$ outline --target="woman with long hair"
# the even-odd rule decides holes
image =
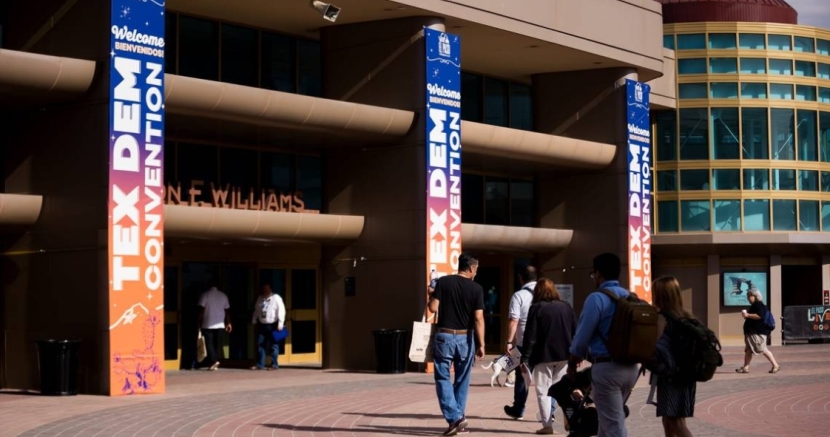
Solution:
[[[764,318],[769,310],[764,304],[762,300],[761,293],[756,289],[748,291],[747,299],[750,304],[749,310],[742,310],[742,317],[745,319],[743,327],[745,339],[745,354],[744,365],[736,370],[737,373],[749,373],[749,366],[752,359],[753,355],[763,355],[770,363],[772,367],[769,373],[776,373],[780,370],[780,366],[777,362],[771,351],[766,347],[767,339],[771,332],[763,323]]]
[[[657,416],[662,418],[665,437],[691,437],[692,435],[686,424],[686,418],[693,417],[696,391],[696,381],[675,380],[663,377],[657,377]],[[658,308],[662,314],[659,326],[663,326],[660,335],[664,333],[671,340],[672,320],[681,319],[694,319],[693,315],[683,307],[680,284],[676,278],[666,276],[654,280],[652,286],[654,306]]]
[[[551,386],[559,381],[566,373],[570,347],[576,327],[576,318],[570,305],[562,301],[553,281],[547,278],[542,278],[536,283],[533,300],[529,312],[523,342],[521,362],[533,369],[533,380],[535,384],[541,419],[543,427],[535,432],[539,434],[553,434],[553,417],[551,413],[551,399],[548,393]]]

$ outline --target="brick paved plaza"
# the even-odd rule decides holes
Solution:
[[[431,376],[422,374],[384,375],[303,369],[284,369],[277,372],[261,372],[221,369],[216,372],[190,371],[168,373],[168,393],[164,395],[114,398],[87,396],[56,398],[6,392],[0,393],[0,436],[132,436],[136,437],[165,436],[357,436],[374,434],[416,436],[440,435],[445,426],[438,409]],[[765,359],[755,362],[749,375],[738,375],[733,371],[742,362],[742,350],[728,347],[724,355],[726,362],[713,381],[699,385],[695,418],[689,422],[695,436],[827,436],[830,431],[830,345],[792,345],[772,348],[783,368],[780,373],[770,376]],[[489,371],[476,368],[468,409],[471,434],[528,434],[538,428],[538,423],[530,420],[515,421],[503,415],[502,406],[511,400],[512,389],[489,387]],[[631,436],[660,436],[663,432],[653,406],[644,404],[649,387],[641,380],[630,401],[631,413],[628,423]],[[558,422],[554,427],[558,434],[565,434]]]

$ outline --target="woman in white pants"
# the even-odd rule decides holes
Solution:
[[[576,326],[576,318],[571,307],[561,299],[553,281],[543,277],[535,286],[533,302],[530,308],[524,337],[522,362],[532,369],[542,424],[542,428],[536,431],[537,434],[553,434],[553,418],[551,414],[551,399],[548,395],[549,388],[563,377],[566,373],[571,343]]]

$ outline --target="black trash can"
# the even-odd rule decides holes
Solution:
[[[80,341],[62,340],[37,341],[41,383],[41,395],[56,396],[72,396],[77,395],[78,380],[79,356]]]
[[[377,373],[393,374],[398,373],[405,373],[406,361],[406,330],[394,330],[382,329],[373,331],[375,344],[375,349],[377,365]]]

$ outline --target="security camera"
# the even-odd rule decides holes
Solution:
[[[322,18],[331,22],[335,22],[341,10],[341,8],[331,4],[325,3],[321,1],[317,0],[311,0],[310,6],[316,10],[321,14]]]

